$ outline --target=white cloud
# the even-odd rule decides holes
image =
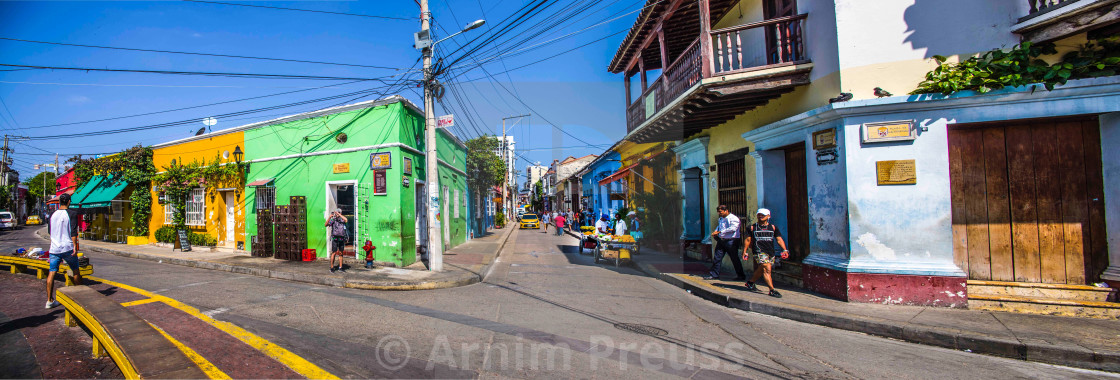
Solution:
[[[91,101],[91,99],[85,96],[81,95],[72,95],[67,99],[70,104],[82,104],[87,103]]]

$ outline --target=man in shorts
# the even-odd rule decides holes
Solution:
[[[754,254],[755,269],[751,280],[746,282],[746,289],[753,291],[758,290],[754,283],[762,276],[770,290],[769,295],[776,298],[781,298],[781,294],[774,288],[771,273],[775,255],[779,255],[782,259],[788,259],[788,252],[786,245],[778,228],[769,222],[771,211],[765,208],[760,208],[756,214],[757,222],[748,227],[745,236],[746,240],[743,252],[743,259],[748,260],[750,253]]]
[[[325,224],[329,229],[331,236],[331,252],[329,261],[331,274],[337,271],[344,271],[343,264],[344,251],[347,240],[347,218],[341,214],[340,208],[333,211]],[[337,269],[334,265],[336,255],[339,263]]]
[[[76,212],[68,208],[72,197],[68,194],[62,194],[59,198],[59,209],[52,214],[47,228],[51,239],[51,245],[49,249],[49,273],[47,277],[47,301],[45,306],[48,310],[60,304],[55,300],[54,283],[54,277],[62,261],[66,262],[70,270],[72,283],[79,286],[82,282],[77,254],[76,253],[79,248],[78,235],[78,217]]]

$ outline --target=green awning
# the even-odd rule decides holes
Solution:
[[[93,192],[93,191],[102,181],[104,177],[97,175],[84,182],[81,186],[79,186],[71,196],[71,207],[77,208],[80,203]]]
[[[127,181],[121,180],[118,181],[111,178],[103,178],[99,183],[95,185],[90,193],[79,203],[78,208],[88,208],[109,207],[111,203],[121,192],[128,185]]]

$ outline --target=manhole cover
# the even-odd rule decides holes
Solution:
[[[640,334],[652,336],[660,336],[667,335],[668,331],[655,327],[641,324],[623,323],[619,323],[614,325],[615,328]]]
[[[288,315],[287,313],[281,312],[275,314],[279,317],[284,317]]]

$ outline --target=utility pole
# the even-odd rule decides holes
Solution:
[[[506,120],[513,119],[518,119],[519,123],[520,118],[532,116],[529,114],[513,116],[503,118],[502,121],[503,124],[501,146],[503,159],[506,166],[505,175],[505,179],[502,187],[503,191],[502,199],[504,204],[508,204],[508,207],[503,207],[507,217],[511,216],[510,211],[512,208],[514,203],[507,195],[507,190],[510,186],[510,174],[514,169],[512,153],[507,148],[507,140]]]
[[[431,271],[442,271],[443,264],[442,249],[442,235],[436,213],[439,209],[440,194],[438,170],[436,127],[434,112],[433,85],[434,76],[431,68],[434,45],[422,48],[424,84],[424,91],[426,170],[426,184],[428,199],[425,203],[429,206],[426,211],[429,264]],[[430,19],[431,15],[428,4],[428,0],[420,0],[421,22],[421,33],[430,37]]]
[[[1,182],[3,187],[8,185],[8,178],[7,174],[8,168],[9,137],[10,136],[6,135],[4,137],[3,153],[2,158],[3,165],[0,169],[0,184]]]

